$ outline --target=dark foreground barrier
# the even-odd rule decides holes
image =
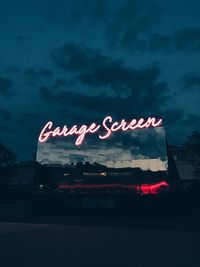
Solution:
[[[142,218],[161,217],[172,217],[189,216],[189,208],[184,202],[183,198],[170,195],[161,196],[159,195],[152,196],[150,195],[141,196],[133,195],[120,195],[116,196],[108,195],[80,195],[70,195],[70,196],[51,194],[39,194],[34,197],[32,204],[32,212],[35,214],[58,215],[80,215],[84,216],[91,215],[106,216],[110,217],[115,216],[142,217]]]

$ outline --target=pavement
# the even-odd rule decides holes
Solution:
[[[158,267],[200,267],[200,255],[199,251],[200,237],[200,231],[192,228],[193,223],[189,222],[189,228],[187,222],[184,223],[185,227],[177,227],[183,222],[148,222],[132,221],[128,223],[114,223],[114,221],[104,220],[100,223],[98,218],[83,223],[84,219],[80,219],[65,218],[65,224],[58,224],[58,220],[51,224],[45,223],[5,222],[0,222],[0,266],[3,267],[47,267],[81,267],[85,266],[98,267],[108,266],[145,267],[149,266]]]

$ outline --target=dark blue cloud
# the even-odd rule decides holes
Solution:
[[[0,75],[0,96],[4,96],[9,97],[12,95],[12,88],[11,90],[12,84],[12,80],[10,78],[4,77]]]
[[[200,89],[200,75],[199,75],[195,73],[191,73],[184,75],[183,79],[184,87],[185,90],[194,91],[198,91],[199,93]]]
[[[12,122],[12,116],[10,111],[2,108],[0,108],[0,121],[3,122],[1,121],[5,122],[9,122],[9,124],[11,120]]]
[[[1,33],[0,52],[0,76],[1,136],[8,144],[12,144],[21,153],[28,154],[35,149],[33,144],[37,138],[41,125],[49,119],[60,121],[68,120],[83,123],[93,119],[97,120],[102,118],[104,114],[111,113],[118,118],[125,117],[156,115],[164,118],[166,124],[172,126],[167,130],[173,132],[171,139],[177,141],[198,125],[199,115],[199,97],[200,73],[198,57],[200,49],[200,24],[198,11],[199,3],[194,0],[181,6],[178,1],[161,2],[156,0],[150,1],[128,0],[78,0],[42,1],[28,1],[12,2],[12,10],[9,2],[3,1],[0,11],[0,29]],[[20,142],[27,145],[26,151],[20,151]],[[12,131],[9,123],[12,118]],[[22,124],[25,131],[20,131]]]
[[[84,93],[68,89],[59,88],[60,90],[52,84],[51,86],[43,86],[39,88],[40,97],[52,106],[56,105],[71,108],[77,107],[87,113],[88,118],[92,113],[101,115],[111,114],[119,118],[123,117],[132,118],[133,114],[137,117],[142,116],[147,116],[151,114],[157,114],[163,110],[172,97],[170,91],[166,82],[160,80],[161,71],[158,67],[154,65],[139,69],[127,67],[123,61],[113,59],[103,54],[102,51],[86,47],[82,47],[74,43],[70,43],[58,48],[51,53],[53,61],[58,67],[67,72],[72,72],[74,81],[88,86],[88,90]],[[92,95],[90,89],[93,93],[94,88],[104,88],[103,92]],[[114,94],[110,94],[113,90]]]
[[[88,48],[72,43],[63,46],[57,49],[51,53],[52,58],[56,65],[67,72],[71,72],[75,73],[73,78],[78,81],[90,86],[94,88],[101,87],[106,87],[111,89],[119,93],[123,92],[124,90],[128,92],[131,90],[133,93],[138,94],[135,92],[141,92],[141,94],[146,91],[151,90],[152,95],[154,92],[154,87],[157,82],[157,89],[162,86],[161,92],[167,91],[167,86],[164,82],[160,83],[156,81],[159,79],[160,69],[155,65],[141,69],[137,69],[132,67],[127,67],[122,60],[114,60],[107,56],[102,54],[100,50]]]

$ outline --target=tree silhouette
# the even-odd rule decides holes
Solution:
[[[187,137],[187,139],[183,144],[183,146],[194,153],[196,154],[194,155],[200,155],[200,132],[196,131],[193,131],[191,135]]]
[[[15,153],[0,142],[0,184],[2,189],[4,185],[5,186],[9,184],[8,183],[10,179],[14,173],[14,166],[17,158]]]
[[[196,167],[196,174],[199,179],[200,177],[200,132],[196,131],[193,131],[191,135],[187,137],[186,141],[184,142],[182,146],[186,149],[187,153],[188,160],[189,159],[190,159],[195,167]]]
[[[6,167],[10,167],[14,165],[16,161],[16,154],[0,142],[0,168]]]

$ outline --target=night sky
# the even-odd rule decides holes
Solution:
[[[200,130],[200,21],[199,17],[200,1],[196,0],[185,1],[173,0],[163,1],[107,0],[50,0],[8,1],[0,0],[0,141],[15,151],[18,155],[18,159],[30,159],[36,151],[37,141],[41,128],[51,119],[57,126],[88,123],[94,121],[101,121],[107,115],[111,115],[117,120],[124,118],[128,120],[135,118],[153,116],[162,117],[167,130],[168,139],[171,144],[179,144],[194,130]]]

